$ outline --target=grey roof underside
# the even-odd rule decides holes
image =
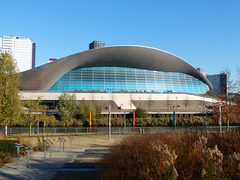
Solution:
[[[192,66],[180,58],[174,55],[164,51],[152,48],[139,46],[112,46],[96,49],[94,49],[82,52],[69,56],[63,58],[58,60],[24,72],[22,72],[22,80],[20,88],[21,91],[45,91],[49,89],[60,77],[71,70],[86,67],[108,66],[117,67],[126,67],[159,71],[168,72],[178,72],[188,74],[195,77],[200,80],[207,84],[212,91],[212,86],[208,79]]]

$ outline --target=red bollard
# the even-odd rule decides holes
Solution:
[[[133,125],[135,128],[135,111],[133,111]]]
[[[88,133],[92,133],[91,125],[88,129]]]
[[[91,111],[89,111],[89,125],[91,128]]]

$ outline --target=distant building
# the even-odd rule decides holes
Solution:
[[[204,68],[196,68],[198,71],[206,77],[207,73],[206,75]]]
[[[93,42],[89,44],[89,49],[94,49],[101,48],[105,46],[105,43],[103,43],[100,41],[96,41],[94,40]]]
[[[22,37],[23,36],[18,37],[12,36],[4,36],[0,37],[0,52],[6,53],[4,52],[10,53],[17,64],[17,66],[20,72],[25,71],[30,69],[35,68],[35,55],[36,47],[35,43],[32,42],[30,38]]]
[[[227,74],[223,73],[219,74],[211,75],[207,75],[207,79],[210,81],[213,86],[213,92],[217,95],[227,95],[228,91],[227,76]]]
[[[56,61],[58,59],[53,58],[49,58],[48,64],[49,63]]]

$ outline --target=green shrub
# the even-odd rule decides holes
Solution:
[[[139,118],[146,118],[148,115],[146,111],[147,110],[141,109],[143,108],[138,107],[135,112],[136,112],[136,117]]]
[[[16,151],[17,151],[15,146],[15,142],[17,141],[14,140],[0,140],[0,152],[12,154],[10,155],[16,155]]]
[[[3,161],[1,157],[0,158],[0,169],[2,167],[3,163]]]
[[[15,142],[17,141],[11,140],[0,140],[0,167],[2,167],[3,163],[8,163],[12,161],[12,160],[16,155],[16,151],[17,151],[15,146]]]

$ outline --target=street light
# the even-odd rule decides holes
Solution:
[[[177,103],[178,97],[176,97],[176,110],[177,108]]]
[[[102,111],[103,109],[103,95],[102,97]]]
[[[221,120],[221,104],[219,107],[219,129],[220,135],[222,131]]]

